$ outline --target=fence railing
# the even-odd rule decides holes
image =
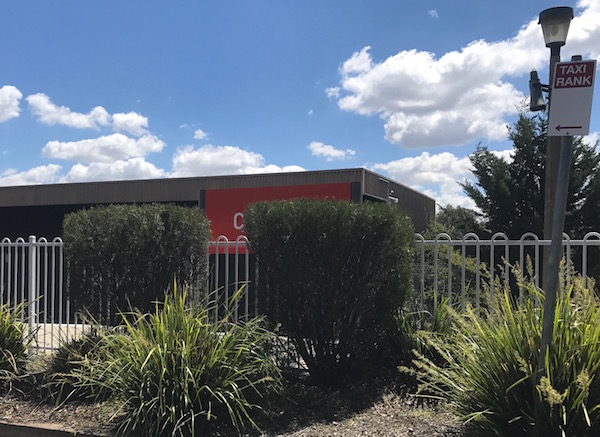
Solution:
[[[235,241],[229,241],[225,236],[221,236],[209,243],[209,274],[207,290],[207,299],[217,310],[214,315],[216,321],[222,313],[224,308],[230,308],[232,312],[231,316],[236,323],[240,320],[247,321],[250,317],[258,315],[258,304],[254,278],[256,278],[256,262],[249,254],[247,237],[243,236],[238,237]],[[235,297],[235,302],[231,300]]]
[[[0,242],[0,303],[9,305],[13,310],[22,304],[21,320],[31,332],[36,332],[35,348],[41,350],[52,350],[58,348],[60,344],[80,335],[91,327],[82,320],[77,308],[73,308],[65,292],[65,270],[63,251],[63,242],[59,237],[52,240],[30,236],[27,240],[20,238],[13,241],[4,237]],[[227,308],[231,308],[231,321],[236,323],[258,314],[255,287],[253,280],[255,263],[247,253],[248,242],[244,236],[235,241],[228,241],[225,237],[220,237],[209,245],[209,280],[206,288],[211,307],[216,308],[214,314],[215,320],[222,316]],[[91,314],[100,321],[102,315]]]
[[[70,302],[64,296],[63,286],[64,282],[63,243],[59,237],[49,242],[47,239],[30,236],[28,240],[19,237],[14,242],[5,237],[0,243],[0,301],[13,309],[22,304],[21,321],[26,324],[31,332],[37,331],[36,346],[41,349],[54,349],[63,341],[72,337],[84,328],[71,311]]]
[[[440,234],[430,241],[416,233],[415,273],[416,309],[426,309],[426,296],[446,296],[449,302],[464,307],[469,299],[476,305],[495,294],[497,285],[516,285],[511,265],[531,275],[531,279],[539,288],[542,271],[542,256],[544,248],[550,246],[550,240],[541,240],[532,233],[525,234],[518,240],[509,240],[505,234],[497,233],[486,241],[471,233],[460,239],[453,239],[447,234]],[[43,238],[29,237],[28,241],[21,238],[14,241],[4,238],[0,243],[0,301],[15,307],[21,303],[26,304],[21,317],[31,330],[37,329],[37,348],[52,350],[63,342],[81,334],[88,327],[79,320],[77,309],[72,308],[64,292],[65,267],[63,260],[63,241],[59,238],[49,241]],[[216,309],[214,314],[215,320],[222,316],[226,303],[230,303],[232,321],[240,321],[259,314],[258,297],[256,286],[256,258],[248,252],[248,240],[243,236],[232,242],[221,236],[209,245],[209,277],[206,295]],[[600,233],[592,231],[577,241],[564,234],[563,247],[567,273],[575,268],[586,279],[592,276],[600,276]]]
[[[550,246],[552,240],[542,240],[532,233],[527,233],[517,240],[511,240],[503,233],[496,233],[490,239],[482,240],[476,234],[468,233],[461,239],[452,239],[447,233],[437,234],[434,240],[426,240],[421,234],[416,234],[417,248],[417,289],[422,303],[426,292],[432,292],[434,299],[443,292],[450,303],[459,303],[463,310],[468,299],[467,292],[473,293],[474,303],[477,307],[481,303],[483,287],[489,292],[489,298],[493,298],[496,286],[500,284],[515,287],[516,279],[512,270],[515,266],[539,288],[542,275],[542,258],[544,248]],[[568,287],[573,270],[580,273],[586,286],[591,273],[600,274],[600,232],[590,232],[581,239],[571,239],[567,234],[563,234],[563,257],[565,261],[565,279]],[[591,248],[596,248],[596,256],[592,257],[590,252]],[[523,289],[518,289],[518,297],[522,298]]]

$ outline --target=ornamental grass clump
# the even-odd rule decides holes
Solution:
[[[421,394],[446,400],[470,424],[469,436],[574,436],[583,437],[600,435],[600,301],[593,290],[585,288],[581,279],[574,279],[570,288],[561,292],[558,298],[552,344],[545,362],[545,377],[540,379],[536,372],[543,317],[543,294],[537,292],[534,285],[521,283],[528,295],[521,304],[514,303],[508,291],[499,297],[489,312],[481,312],[468,308],[464,314],[452,312],[452,329],[447,335],[422,334],[428,344],[435,349],[441,360],[433,361],[418,353],[414,362]],[[535,398],[541,399],[542,414],[535,414]],[[535,305],[536,294],[542,303]]]
[[[11,304],[7,303],[0,306],[0,381],[9,384],[25,373],[28,360],[28,349],[35,338],[35,332],[30,332],[27,327],[22,321],[22,317],[24,309],[24,305],[20,304],[13,308],[9,305]]]
[[[123,333],[110,333],[102,337],[98,347],[102,349],[102,354],[89,354],[81,359],[70,375],[78,381],[74,384],[77,390],[91,385],[94,399],[106,395],[120,406],[115,418],[117,435],[170,436],[190,436],[199,435],[203,426],[209,420],[229,421],[238,428],[253,423],[250,412],[254,406],[249,399],[279,383],[279,373],[271,358],[264,351],[270,336],[262,327],[261,319],[254,319],[240,325],[229,324],[227,317],[216,323],[208,317],[208,309],[193,308],[186,303],[186,293],[175,290],[173,295],[166,297],[161,307],[157,306],[153,314],[131,313],[122,315]]]
[[[77,371],[90,357],[93,361],[103,360],[102,354],[104,350],[100,345],[104,336],[110,332],[95,324],[93,329],[79,337],[63,344],[52,354],[46,366],[44,388],[48,397],[53,399],[58,403],[69,401],[82,401],[95,398],[95,386],[78,384]],[[108,393],[104,391],[102,396],[107,397]]]

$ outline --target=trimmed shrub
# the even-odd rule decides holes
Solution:
[[[102,336],[98,346],[100,352],[81,357],[70,372],[68,381],[79,391],[90,393],[93,399],[107,398],[116,402],[122,414],[116,417],[117,435],[170,436],[190,436],[201,435],[200,430],[207,421],[229,419],[237,428],[253,422],[250,414],[254,405],[249,400],[250,393],[259,394],[279,383],[279,372],[272,359],[263,351],[272,334],[261,328],[261,319],[253,319],[241,325],[231,325],[226,318],[215,323],[207,310],[189,305],[186,301],[186,293],[175,290],[172,295],[167,295],[162,306],[157,303],[154,313],[144,314],[138,311],[122,315],[123,333],[112,332]]]
[[[63,225],[63,234],[67,267],[67,290],[72,303],[79,310],[86,309],[97,318],[111,313],[117,322],[118,309],[137,308],[143,312],[152,310],[154,301],[162,301],[164,292],[172,286],[174,279],[181,283],[187,283],[194,291],[205,284],[207,273],[208,244],[210,233],[208,219],[197,209],[164,204],[147,205],[113,205],[75,212],[66,216]]]
[[[265,313],[273,326],[281,325],[282,333],[290,337],[313,377],[321,383],[334,383],[348,375],[397,364],[399,348],[401,311],[405,298],[412,290],[412,265],[414,233],[410,220],[395,207],[384,204],[355,204],[339,201],[298,199],[290,201],[264,202],[251,204],[245,214],[246,232],[259,261],[259,310]]]
[[[452,408],[468,421],[470,436],[595,436],[600,435],[600,301],[593,291],[583,288],[582,280],[573,280],[573,286],[559,294],[552,343],[545,364],[545,377],[537,384],[537,360],[542,328],[544,296],[537,291],[534,285],[521,283],[528,292],[528,299],[520,305],[513,302],[508,291],[499,296],[490,312],[478,313],[470,307],[464,315],[452,312],[452,330],[444,335],[422,334],[429,345],[437,351],[437,359],[433,361],[419,354],[414,362],[422,393],[447,400]],[[542,410],[535,411],[535,398],[541,399]],[[542,302],[540,307],[534,306],[536,294]]]

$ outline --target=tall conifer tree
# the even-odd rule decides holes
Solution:
[[[527,232],[532,232],[541,237],[543,233],[544,167],[546,148],[547,120],[538,116],[528,117],[522,113],[513,127],[509,129],[509,136],[513,143],[512,159],[507,159],[490,151],[485,147],[479,145],[470,158],[474,168],[475,184],[467,181],[462,184],[465,193],[474,200],[490,232],[504,232],[512,239],[517,239]],[[586,144],[581,138],[575,138],[573,145],[573,152],[565,230],[571,237],[581,238],[585,233],[594,230],[600,232],[600,157],[595,145]]]

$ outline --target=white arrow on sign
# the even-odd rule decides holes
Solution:
[[[551,92],[548,126],[548,136],[562,136],[585,135],[589,134],[592,101],[596,67],[596,60],[591,61],[582,61],[562,62],[556,64]]]

